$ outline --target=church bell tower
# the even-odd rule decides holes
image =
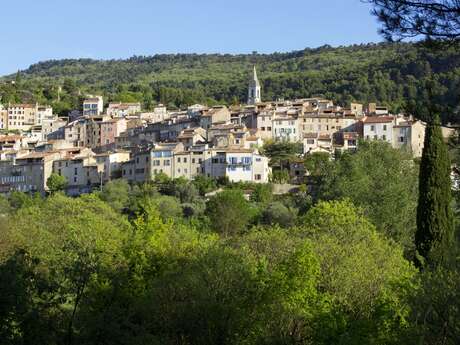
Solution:
[[[253,76],[249,83],[248,92],[248,104],[250,105],[254,105],[257,103],[261,102],[261,89],[260,84],[258,79],[255,65],[254,64],[253,72]]]

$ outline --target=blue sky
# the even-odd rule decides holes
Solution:
[[[329,44],[333,46],[382,41],[377,33],[378,25],[370,13],[370,7],[359,0],[198,0],[27,0],[5,1],[0,5],[0,75],[8,74],[27,67],[36,62],[51,59],[86,57],[107,59],[112,58],[125,58],[134,55],[150,55],[158,53],[233,53],[289,51]]]

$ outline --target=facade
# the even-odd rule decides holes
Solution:
[[[268,158],[257,153],[253,150],[247,149],[226,149],[222,150],[212,149],[210,150],[211,156],[204,161],[204,174],[209,177],[216,178],[226,177],[232,182],[243,182],[268,183],[271,172],[268,165]]]
[[[8,128],[8,110],[5,108],[0,104],[0,130],[3,130]]]
[[[23,192],[36,192],[42,194],[44,194],[48,189],[45,183],[52,172],[53,161],[61,156],[59,152],[33,152],[22,157],[16,158],[16,162],[8,162],[4,163],[0,170],[0,184],[2,184],[3,188],[9,191],[15,190]]]
[[[86,118],[80,118],[69,123],[64,127],[64,138],[67,142],[72,143],[73,146],[78,147],[83,147],[87,144],[86,133]]]
[[[174,170],[173,166],[174,162],[174,154],[184,150],[182,143],[161,143],[163,144],[158,144],[149,150],[140,152],[134,155],[131,160],[122,164],[122,177],[132,182],[143,182],[153,180],[157,174],[166,174],[169,178],[174,178]]]
[[[414,157],[421,157],[424,145],[425,133],[426,125],[420,121],[406,121],[408,122],[403,122],[393,127],[393,146],[396,148],[406,148],[412,153]]]
[[[91,97],[84,100],[83,105],[83,116],[95,116],[99,115],[103,113],[103,100],[102,96],[94,96],[96,97]]]
[[[68,184],[67,189],[67,193],[71,195],[76,195],[87,192],[90,192],[94,186],[100,186],[103,170],[103,166],[99,166],[96,162],[93,152],[86,150],[78,155],[72,156],[72,155],[58,159],[53,161],[53,172],[66,178]]]
[[[218,123],[226,123],[230,122],[231,114],[227,107],[223,106],[215,107],[210,109],[201,115],[199,124],[203,129],[208,130],[212,126]]]
[[[46,117],[42,119],[41,129],[44,140],[53,139],[53,140],[60,139],[65,139],[65,127],[68,122],[67,118],[62,118],[55,116],[50,118],[46,118]]]
[[[141,111],[141,104],[139,103],[109,103],[106,113],[110,116],[117,117],[124,117],[138,113]]]
[[[114,119],[109,119],[104,121],[100,123],[100,145],[106,148],[115,146],[115,138],[119,136],[123,132],[127,131],[127,120],[124,118],[116,118]]]
[[[53,111],[52,107],[48,106],[37,106],[37,110],[35,114],[36,115],[34,123],[36,125],[42,125],[42,123],[43,119],[46,119],[53,118]]]
[[[116,152],[108,152],[94,155],[94,157],[98,166],[100,167],[102,166],[103,175],[102,178],[104,183],[114,179],[122,177],[122,163],[128,162],[130,159],[130,152],[126,151],[118,151]]]
[[[298,118],[293,117],[289,116],[278,116],[273,119],[272,135],[273,139],[281,141],[297,142],[301,139],[299,128],[299,123]]]
[[[264,139],[271,139],[272,137],[273,120],[274,116],[274,112],[269,110],[264,110],[259,113],[256,118],[256,127],[258,131],[258,134]]]
[[[35,123],[38,109],[38,105],[34,104],[13,104],[8,107],[8,130],[19,130],[26,131],[30,129]]]
[[[393,144],[393,127],[395,119],[391,116],[370,116],[363,119],[363,135],[364,139],[369,140],[381,140],[386,141],[391,144]]]

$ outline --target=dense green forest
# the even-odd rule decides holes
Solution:
[[[360,344],[458,344],[460,339],[460,276],[457,247],[453,247],[452,260],[435,270],[418,270],[413,265],[419,166],[406,152],[394,149],[384,142],[363,142],[356,153],[346,153],[334,160],[320,153],[305,157],[305,164],[312,173],[311,190],[302,185],[296,193],[273,195],[270,185],[236,184],[199,177],[195,180],[171,179],[160,175],[149,184],[130,185],[122,179],[109,182],[99,191],[76,198],[69,198],[60,193],[58,184],[52,178],[53,192],[45,198],[15,192],[0,200],[0,343],[5,345],[28,344],[112,344],[210,345],[215,344]],[[274,160],[278,159],[276,146],[266,150]],[[224,190],[208,198],[205,194],[218,188]]]
[[[340,105],[346,105],[351,101],[380,103],[389,106],[393,111],[410,110],[414,108],[415,101],[425,96],[425,80],[432,77],[434,82],[432,98],[443,107],[443,121],[458,121],[458,109],[460,90],[460,52],[454,47],[445,47],[434,51],[415,44],[403,43],[378,43],[333,48],[328,46],[286,53],[233,55],[225,54],[185,54],[145,56],[135,56],[126,60],[112,60],[104,61],[87,59],[46,61],[35,64],[15,75],[4,77],[3,81],[17,81],[14,85],[7,83],[0,84],[0,95],[4,103],[33,100],[52,104],[59,114],[64,115],[71,109],[80,107],[81,98],[87,93],[102,93],[107,101],[140,101],[148,109],[158,102],[175,108],[197,103],[214,104],[218,103],[233,104],[246,101],[247,85],[253,63],[257,66],[262,86],[263,100],[270,100],[319,96],[330,98]]]

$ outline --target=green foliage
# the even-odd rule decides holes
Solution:
[[[182,208],[180,202],[177,198],[171,196],[163,195],[149,200],[158,211],[163,221],[167,221],[168,219],[177,220],[182,217]]]
[[[451,204],[451,181],[450,174],[451,168],[446,145],[443,140],[439,119],[437,116],[434,121],[428,124],[426,131],[424,148],[420,165],[419,196],[417,212],[417,230],[415,236],[415,242],[418,256],[417,260],[419,265],[435,266],[443,262],[445,259],[453,238],[453,218]]]
[[[60,191],[64,191],[67,186],[68,182],[65,176],[62,176],[58,174],[54,173],[53,173],[48,177],[47,182],[47,186],[51,193],[54,193]]]
[[[264,224],[273,225],[279,225],[282,227],[290,227],[295,224],[296,218],[296,213],[291,209],[290,209],[280,202],[272,202],[263,209],[262,214],[262,220]]]
[[[45,61],[31,66],[19,74],[20,80],[14,84],[0,82],[0,95],[2,103],[15,102],[32,102],[49,103],[62,115],[67,115],[69,109],[81,109],[81,98],[86,94],[102,94],[106,100],[141,101],[144,107],[150,108],[158,102],[175,108],[197,103],[206,103],[211,106],[217,103],[229,104],[246,101],[249,74],[254,63],[259,67],[259,76],[261,80],[264,100],[301,98],[322,95],[345,107],[350,101],[375,102],[390,106],[392,111],[399,111],[419,101],[423,94],[425,79],[433,74],[440,92],[438,104],[444,105],[443,122],[459,120],[451,110],[457,106],[460,91],[459,54],[455,46],[431,51],[410,43],[380,43],[333,48],[328,46],[285,53],[240,55],[192,54],[159,55],[148,57],[136,56],[126,60],[99,61],[90,59]],[[5,80],[14,80],[16,75],[8,76]]]
[[[458,265],[453,269],[439,268],[433,271],[427,270],[420,275],[421,286],[412,297],[410,301],[412,309],[412,318],[414,321],[410,329],[407,333],[406,344],[446,344],[450,345],[457,344],[460,340],[460,271]]]
[[[392,148],[388,143],[376,141],[363,141],[356,153],[343,155],[337,162],[337,169],[334,177],[325,177],[332,181],[326,195],[322,197],[326,199],[335,198],[348,198],[357,206],[361,207],[366,215],[381,232],[400,243],[408,250],[412,250],[415,227],[417,191],[417,167],[408,153]]]
[[[119,212],[123,210],[129,206],[129,201],[130,187],[127,181],[123,179],[119,179],[110,181],[104,185],[102,192],[100,194],[100,198],[104,201],[111,205],[113,209]]]
[[[203,196],[207,193],[211,192],[217,189],[217,184],[215,179],[208,177],[204,175],[197,175],[193,180],[192,182],[194,186],[198,189],[199,194]]]
[[[261,151],[265,155],[270,158],[270,164],[274,166],[278,166],[282,168],[287,163],[295,158],[302,153],[303,147],[301,143],[293,143],[285,141],[277,141],[275,142],[269,142],[265,143]]]
[[[8,345],[31,344],[185,344],[300,344],[365,344],[374,345],[458,343],[459,332],[458,317],[459,267],[419,272],[404,257],[403,246],[391,239],[392,233],[384,232],[369,206],[364,191],[374,186],[386,187],[370,181],[386,175],[408,182],[397,172],[412,173],[416,167],[402,152],[390,150],[384,143],[364,144],[356,154],[343,156],[336,163],[320,158],[312,174],[320,178],[329,165],[333,171],[326,181],[347,191],[351,199],[313,202],[306,186],[300,186],[297,192],[281,196],[272,194],[270,185],[233,183],[207,200],[198,192],[206,189],[210,181],[193,182],[163,178],[143,185],[129,185],[122,181],[112,181],[100,192],[71,199],[57,192],[45,198],[15,192],[2,201],[5,209],[0,218],[0,343]],[[350,184],[344,188],[346,168],[362,171],[354,186],[360,192],[355,194]],[[400,214],[388,214],[389,220],[398,224]],[[398,190],[403,197],[407,190],[393,187],[382,195]],[[250,200],[245,199],[242,190],[252,191]],[[388,157],[398,160],[393,166]],[[350,200],[361,202],[355,207]]]
[[[206,213],[210,219],[213,229],[224,236],[229,236],[243,233],[246,229],[253,215],[252,209],[240,190],[235,189],[231,190],[226,190],[218,193],[207,202]]]
[[[359,344],[366,338],[369,343],[386,343],[399,334],[407,323],[410,311],[406,303],[409,293],[413,288],[413,279],[417,271],[403,256],[402,248],[378,234],[374,226],[353,205],[346,201],[337,201],[333,202],[321,202],[306,214],[302,227],[298,230],[302,236],[307,236],[312,239],[313,247],[320,259],[321,269],[320,288],[331,296],[338,313],[335,325],[336,329],[329,329],[330,334],[323,340],[327,343],[336,343],[340,338],[340,343]]]
[[[251,197],[250,195],[250,200],[254,202],[265,204],[269,202],[273,199],[272,186],[271,184],[255,184],[253,187]]]

